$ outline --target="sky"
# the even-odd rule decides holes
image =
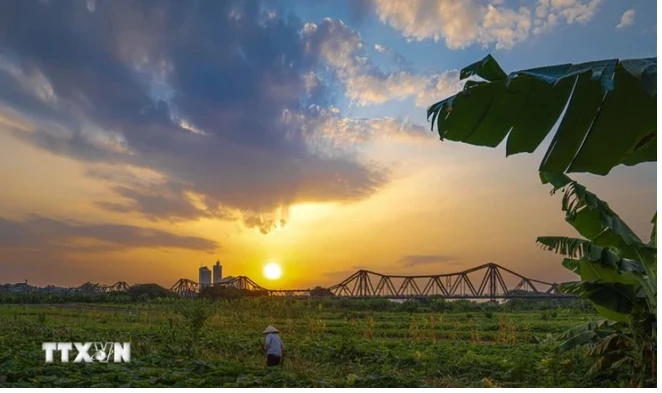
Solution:
[[[271,290],[334,285],[360,268],[390,274],[452,273],[492,261],[531,278],[557,282],[574,279],[561,265],[562,258],[535,245],[537,235],[576,235],[561,212],[561,195],[550,196],[550,187],[541,184],[536,170],[546,149],[505,158],[505,146],[489,149],[440,140],[426,121],[426,107],[461,90],[459,70],[491,53],[507,72],[554,64],[614,58],[656,57],[656,5],[654,1],[560,0],[318,0],[229,1],[21,0],[0,3],[0,281],[75,286],[88,282],[158,283],[168,288],[180,278],[197,279],[199,266],[222,261],[224,275],[245,275]],[[616,168],[607,176],[572,175],[609,203],[642,238],[649,239],[650,220],[656,210],[656,163]],[[282,278],[270,282],[262,275],[262,267],[273,260],[284,270]]]

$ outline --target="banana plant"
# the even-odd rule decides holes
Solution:
[[[432,128],[436,125],[440,138],[479,146],[496,147],[507,137],[506,156],[524,152],[533,153],[552,130],[557,129],[540,165],[539,171],[562,173],[583,172],[605,175],[619,164],[632,165],[656,160],[657,149],[656,136],[656,58],[648,58],[621,60],[615,59],[575,64],[562,64],[518,71],[507,75],[493,57],[489,54],[484,59],[461,69],[460,80],[469,78],[462,91],[429,107],[426,113]]]
[[[540,237],[537,242],[548,249],[564,255],[563,266],[578,274],[580,280],[562,285],[562,290],[589,300],[606,320],[579,327],[566,333],[561,349],[591,344],[590,354],[599,358],[591,372],[630,363],[640,370],[639,385],[656,370],[656,215],[652,219],[653,229],[649,242],[643,242],[608,205],[565,174],[583,172],[605,176],[617,165],[632,165],[657,161],[656,120],[656,57],[624,60],[614,59],[575,64],[562,64],[506,73],[492,56],[488,55],[484,59],[461,69],[460,80],[468,79],[461,92],[428,107],[427,116],[433,130],[436,125],[440,138],[479,146],[496,147],[507,137],[506,156],[536,151],[548,135],[554,131],[553,137],[539,167],[542,181],[553,185],[552,194],[560,189],[565,190],[562,206],[567,220],[583,238]]]
[[[583,238],[553,237],[540,237],[536,240],[542,247],[565,256],[562,265],[577,274],[581,280],[560,285],[563,292],[574,294],[591,302],[600,314],[609,320],[594,322],[572,329],[565,334],[559,349],[564,350],[581,345],[590,345],[589,355],[598,358],[588,373],[595,373],[606,368],[616,368],[629,363],[637,372],[637,386],[644,386],[645,381],[652,378],[656,368],[656,214],[652,220],[653,226],[650,241],[643,242],[605,202],[566,175],[542,172],[541,177],[543,183],[552,183],[552,193],[563,189],[562,209],[566,215],[566,220]]]
[[[601,371],[612,370],[624,371],[624,366],[630,366],[634,372],[631,379],[637,387],[655,386],[656,356],[655,348],[648,340],[642,339],[644,332],[635,330],[644,326],[640,324],[632,325],[621,322],[603,320],[601,321],[593,321],[569,330],[561,338],[562,342],[558,348],[560,352],[572,349],[578,346],[591,345],[587,355],[596,358],[595,362],[588,371],[587,375],[595,375]]]

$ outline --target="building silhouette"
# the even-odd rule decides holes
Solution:
[[[212,284],[217,284],[221,283],[222,277],[222,266],[218,260],[215,265],[213,267],[213,279]]]
[[[211,285],[211,271],[206,266],[202,266],[199,270],[199,284],[201,287]]]

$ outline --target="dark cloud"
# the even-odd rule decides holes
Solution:
[[[96,1],[93,8],[80,1],[63,0],[50,2],[25,0],[0,2],[0,70],[0,101],[31,117],[39,125],[36,132],[16,135],[40,148],[88,162],[126,164],[155,169],[165,175],[167,195],[120,183],[114,190],[128,203],[100,202],[102,207],[121,212],[137,210],[152,218],[223,216],[226,209],[238,209],[253,217],[298,201],[351,201],[371,195],[388,181],[384,171],[351,155],[317,154],[309,148],[315,136],[282,121],[285,112],[315,117],[311,107],[329,105],[331,76],[310,78],[321,70],[319,53],[308,51],[301,33],[304,23],[290,15],[266,13],[258,1]],[[185,192],[199,194],[206,204],[205,210],[192,205]],[[309,79],[317,83],[310,89]]]
[[[153,220],[157,220],[166,217],[172,220],[181,220],[194,219],[199,217],[229,219],[235,218],[231,213],[218,207],[199,207],[194,204],[185,193],[184,189],[173,184],[166,184],[161,186],[141,187],[143,188],[119,186],[115,187],[116,194],[120,195],[129,202],[119,203],[99,201],[97,205],[108,210],[125,213],[130,212],[140,212],[148,218]]]
[[[14,221],[0,218],[0,251],[20,249],[28,249],[34,251],[43,251],[47,250],[58,251],[98,251],[117,250],[135,248],[176,248],[208,252],[212,252],[218,249],[219,244],[211,240],[189,236],[182,236],[159,230],[127,225],[101,224],[87,224],[68,222],[37,216],[33,216],[24,221]],[[98,244],[76,243],[82,240],[101,242]]]
[[[263,217],[259,216],[252,216],[245,218],[244,223],[246,227],[251,228],[258,228],[262,234],[266,234],[279,226],[283,228],[286,224],[286,219],[280,219],[279,220],[273,219],[267,219]]]
[[[396,261],[396,263],[405,267],[411,267],[415,266],[442,263],[447,266],[449,262],[454,262],[457,258],[452,256],[444,255],[406,255]]]

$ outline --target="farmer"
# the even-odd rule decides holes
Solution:
[[[265,340],[265,350],[267,358],[267,367],[270,367],[280,365],[282,362],[283,357],[284,345],[281,339],[278,334],[279,332],[277,329],[270,325],[262,333],[266,335]]]

